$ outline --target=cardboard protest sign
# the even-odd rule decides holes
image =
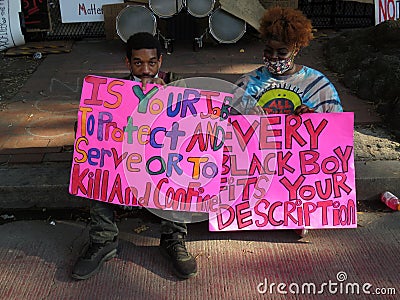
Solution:
[[[84,81],[78,116],[78,125],[70,181],[70,194],[114,204],[181,211],[208,212],[210,231],[289,229],[294,228],[356,228],[356,201],[353,144],[353,129],[354,117],[352,113],[318,113],[300,115],[229,116],[229,104],[233,94],[190,88],[150,85],[143,91],[139,83],[126,80],[93,76],[87,76]]]
[[[209,210],[208,205],[218,199],[220,184],[224,137],[224,120],[228,115],[227,103],[231,100],[230,94],[170,86],[164,87],[148,84],[144,92],[139,83],[127,80],[92,76],[87,76],[84,80],[78,116],[78,122],[69,189],[71,194],[104,202],[130,206],[141,206],[160,209],[204,212]]]
[[[220,197],[220,205],[211,211],[209,217],[210,231],[251,230],[258,230],[300,228],[356,228],[356,203],[353,140],[353,113],[314,113],[301,115],[231,116],[226,134],[229,138],[225,138],[225,149],[222,170],[222,183]]]

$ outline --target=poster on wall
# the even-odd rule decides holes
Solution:
[[[104,4],[108,4],[123,3],[123,0],[60,0],[60,6],[62,23],[92,22],[99,22],[104,21],[104,16],[102,7]]]

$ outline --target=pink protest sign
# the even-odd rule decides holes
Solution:
[[[353,113],[314,113],[301,115],[235,116],[230,117],[226,135],[225,148],[222,169],[220,204],[209,212],[210,231],[256,230],[310,228],[356,228],[356,200],[353,143]]]
[[[216,201],[220,187],[221,171],[225,126],[223,121],[228,115],[227,103],[231,99],[229,94],[180,87],[147,85],[145,92],[138,83],[126,80],[93,76],[87,76],[84,81],[78,115],[78,123],[69,188],[71,194],[104,202],[130,206],[141,206],[171,210],[194,211],[209,211],[208,204]]]

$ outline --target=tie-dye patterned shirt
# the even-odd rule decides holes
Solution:
[[[242,76],[236,83],[239,88],[235,93],[237,99],[232,106],[241,114],[247,114],[251,108],[257,105],[261,106],[267,114],[286,114],[293,113],[296,107],[302,104],[306,105],[318,112],[341,112],[343,111],[339,96],[335,88],[326,76],[318,71],[308,67],[303,66],[301,70],[292,75],[280,76],[275,76],[268,72],[267,68],[263,66],[255,70]]]

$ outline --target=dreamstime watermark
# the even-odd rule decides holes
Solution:
[[[369,295],[396,295],[396,288],[392,287],[375,287],[370,283],[366,282],[361,284],[356,282],[346,282],[348,277],[346,272],[341,271],[336,274],[336,281],[330,280],[318,284],[310,282],[299,283],[293,282],[288,284],[283,282],[277,283],[273,282],[269,283],[266,277],[263,282],[260,282],[257,286],[257,292],[261,294],[280,294],[313,295],[329,294],[334,295],[358,295],[362,294]]]

